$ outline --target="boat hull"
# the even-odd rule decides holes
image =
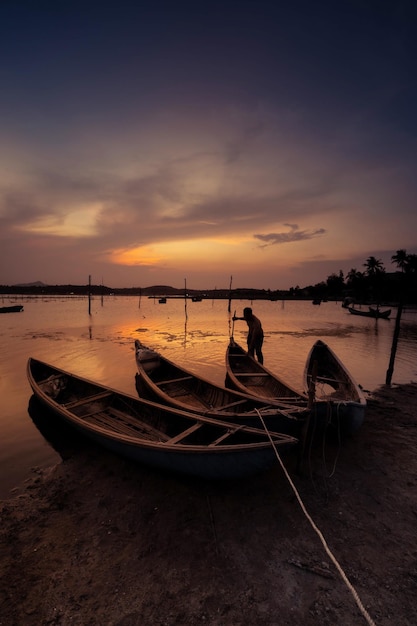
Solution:
[[[22,305],[10,305],[12,306],[8,306],[0,307],[0,313],[6,313],[21,312],[24,310],[24,306]]]
[[[355,316],[359,316],[377,319],[389,319],[391,314],[391,309],[386,310],[381,312],[379,309],[374,309],[370,307],[368,311],[356,309],[352,307],[347,307],[350,313]]]
[[[364,421],[366,412],[366,399],[357,382],[337,356],[325,342],[319,340],[314,343],[308,355],[304,371],[304,385],[306,393],[314,394],[314,409],[320,415],[320,421],[335,428],[343,434],[351,434],[359,430]]]

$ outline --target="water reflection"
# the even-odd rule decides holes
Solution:
[[[81,434],[61,420],[57,420],[55,414],[51,411],[45,408],[33,394],[29,400],[28,409],[28,413],[36,427],[46,441],[59,455],[64,460],[73,456],[74,454],[83,450],[90,444]]]

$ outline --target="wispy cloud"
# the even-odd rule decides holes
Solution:
[[[254,237],[259,240],[265,242],[263,245],[259,245],[260,248],[264,248],[270,246],[294,242],[310,240],[323,235],[327,232],[325,228],[320,228],[312,230],[300,230],[297,224],[285,224],[283,225],[289,227],[290,230],[286,232],[263,234],[255,234]]]

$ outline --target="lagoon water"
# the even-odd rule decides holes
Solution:
[[[365,391],[371,391],[384,383],[389,362],[395,322],[396,308],[390,321],[353,316],[337,302],[326,302],[314,307],[310,301],[232,301],[230,314],[227,300],[205,300],[201,302],[179,299],[167,299],[166,304],[160,304],[157,299],[117,296],[92,299],[90,309],[87,298],[69,297],[3,298],[2,305],[22,303],[25,311],[0,315],[0,332],[2,349],[0,355],[0,384],[2,403],[0,418],[0,498],[8,498],[11,489],[23,483],[35,466],[44,467],[58,463],[60,458],[36,427],[28,411],[31,390],[26,375],[26,363],[29,355],[135,396],[135,373],[134,340],[138,339],[191,370],[219,384],[225,384],[225,352],[231,333],[242,346],[246,343],[246,322],[231,320],[234,312],[241,316],[244,306],[252,306],[255,314],[261,319],[265,332],[264,351],[265,365],[301,392],[304,363],[312,345],[319,337],[333,349]],[[417,311],[406,309],[403,313],[392,383],[399,384],[417,380]]]

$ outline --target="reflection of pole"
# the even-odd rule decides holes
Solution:
[[[141,300],[142,290],[140,287],[139,292],[139,310],[141,305]]]
[[[185,318],[184,329],[184,348],[186,348],[187,340],[187,317]]]
[[[400,330],[400,323],[402,312],[403,307],[403,303],[402,298],[399,303],[397,313],[394,331],[389,364],[388,369],[386,373],[386,385],[390,385],[394,369],[394,365],[398,341]]]
[[[91,314],[91,275],[89,275],[89,281],[88,298],[88,310],[90,316]]]
[[[230,278],[229,295],[228,311],[230,314],[231,310],[231,299],[232,281],[232,275]]]

